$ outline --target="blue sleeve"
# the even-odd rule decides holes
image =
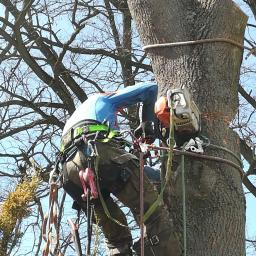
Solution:
[[[123,107],[128,107],[134,104],[141,102],[143,103],[142,114],[142,121],[153,121],[155,118],[154,109],[154,105],[157,99],[158,87],[156,83],[150,82],[145,82],[143,83],[139,83],[133,86],[129,86],[116,92],[116,93],[108,96],[109,99],[113,105],[116,109]]]

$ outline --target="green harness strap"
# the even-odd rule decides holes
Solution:
[[[105,142],[104,143],[108,142],[113,138],[118,135],[119,135],[119,131],[114,130],[110,130],[109,127],[103,124],[88,124],[90,125],[86,125],[83,127],[76,127],[73,131],[73,137],[76,138],[86,133],[94,133],[102,131],[108,132],[108,136],[104,139],[97,139],[101,142]],[[65,150],[65,145],[62,143],[59,151],[63,153]],[[70,137],[72,140],[71,136]],[[70,130],[69,132],[71,132]]]
[[[78,127],[74,129],[74,137],[81,135],[85,132],[91,133],[99,131],[108,131],[109,129],[109,127],[103,124],[88,124],[90,125],[85,125],[85,127]]]

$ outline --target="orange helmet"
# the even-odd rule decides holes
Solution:
[[[155,103],[155,113],[157,117],[163,125],[167,128],[171,127],[170,126],[170,107],[169,109],[168,104],[167,97],[163,96],[161,96]]]

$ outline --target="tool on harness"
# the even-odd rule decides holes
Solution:
[[[79,176],[80,180],[83,190],[82,198],[85,202],[89,194],[95,199],[98,198],[98,194],[97,187],[95,181],[95,177],[93,167],[92,169],[95,156],[94,148],[91,140],[87,140],[85,136],[81,135],[83,140],[86,145],[86,147],[84,147],[83,153],[86,159],[87,166],[85,169],[81,169],[79,172]]]
[[[94,162],[97,155],[97,151],[94,144],[94,141],[88,140],[85,134],[81,134],[79,139],[81,141],[77,145],[77,150],[80,151],[83,158],[83,166],[88,166],[79,171],[79,176],[82,187],[84,192],[81,196],[84,202],[86,200],[87,210],[87,238],[86,255],[89,256],[90,253],[92,230],[93,203],[91,203],[91,199],[98,199],[98,192],[95,180],[94,167]],[[79,235],[77,226],[75,226],[69,221],[71,226],[73,230],[73,236],[76,249],[78,256],[82,255],[80,242],[80,240],[78,244]],[[95,140],[97,137],[97,133],[94,138]]]
[[[183,88],[176,89],[170,90],[168,90],[167,95],[167,99],[169,108],[173,107],[173,119],[175,130],[176,131],[180,133],[188,133],[193,134],[199,132],[201,127],[200,126],[200,112],[197,106],[193,100],[187,88],[185,87]]]
[[[93,199],[94,197],[94,199],[98,198],[98,194],[96,185],[95,180],[93,169],[89,167],[88,167],[84,170],[80,170],[79,175],[80,180],[83,188],[84,194],[82,194],[82,198],[85,202],[88,195],[88,191],[90,190]],[[88,189],[87,187],[88,185]]]

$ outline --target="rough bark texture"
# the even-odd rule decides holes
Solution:
[[[202,134],[208,137],[213,144],[224,146],[239,155],[239,141],[228,128],[229,123],[235,116],[238,106],[238,87],[239,73],[242,57],[242,49],[226,43],[211,43],[189,46],[184,46],[149,50],[149,54],[156,79],[159,85],[160,95],[164,95],[169,88],[175,88],[184,85],[189,88],[202,113]],[[187,254],[192,256],[209,255],[241,256],[245,254],[245,203],[241,179],[237,170],[227,165],[205,161],[200,161],[187,158],[186,163],[187,215]],[[227,38],[243,44],[243,36],[247,18],[233,2],[228,0],[128,0],[129,7],[138,29],[144,45],[158,43],[188,41],[209,38]],[[173,219],[174,231],[179,238],[177,242],[182,247],[182,212],[180,168],[179,163],[176,172],[176,178],[173,178],[165,198]],[[215,151],[207,149],[206,153],[235,161],[232,156],[219,150]]]

